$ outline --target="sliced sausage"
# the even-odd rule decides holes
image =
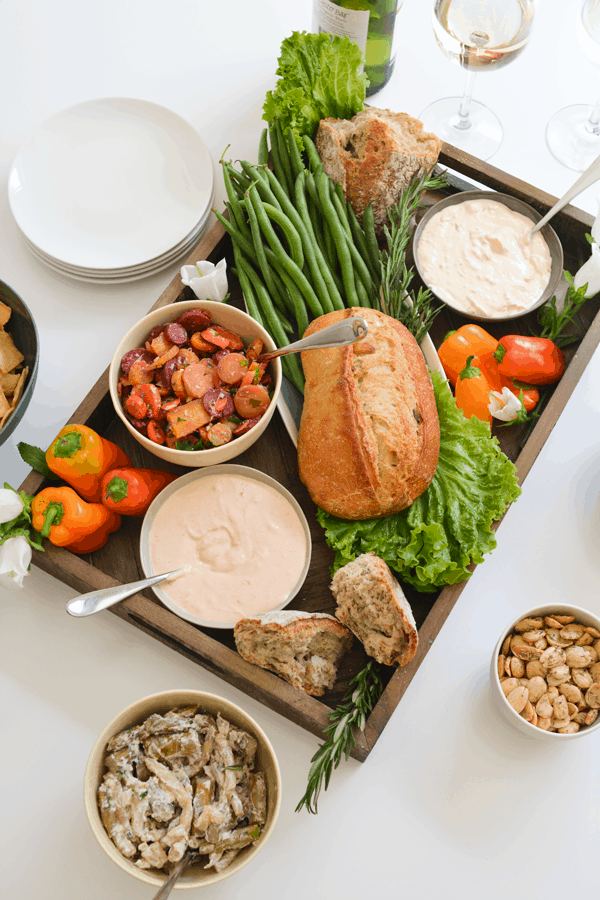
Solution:
[[[236,411],[241,417],[249,419],[264,414],[270,403],[270,398],[266,389],[261,384],[255,385],[247,385],[239,388],[235,396],[234,401]]]
[[[154,357],[151,353],[144,348],[135,348],[125,353],[121,361],[121,368],[124,373],[128,374],[133,364],[139,360],[147,364],[152,364]]]
[[[217,364],[217,369],[220,379],[227,384],[235,384],[239,382],[248,371],[249,365],[248,360],[243,353],[235,352],[229,352],[220,359]]]
[[[257,424],[263,416],[255,416],[248,419],[243,420],[234,430],[233,435],[238,436],[244,434]]]
[[[166,326],[165,331],[165,335],[170,342],[177,345],[182,345],[186,343],[188,339],[188,335],[186,330],[181,324],[174,322]]]
[[[183,369],[183,384],[189,396],[193,398],[202,398],[209,390],[213,388],[213,374],[215,366],[211,359],[204,359]]]
[[[181,324],[186,330],[190,334],[204,330],[211,324],[211,317],[209,313],[201,309],[192,309],[184,312],[176,319],[176,323]]]
[[[234,402],[229,392],[218,388],[212,388],[206,392],[203,398],[204,407],[212,418],[227,418],[234,413]]]

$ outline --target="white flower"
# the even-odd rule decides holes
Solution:
[[[207,261],[198,261],[195,267],[190,265],[181,267],[181,276],[183,284],[191,287],[197,298],[201,300],[223,301],[228,291],[228,285],[226,271],[226,260],[222,259],[215,265]]]
[[[518,397],[513,394],[508,387],[504,387],[501,393],[494,391],[489,391],[490,401],[488,409],[492,416],[502,421],[508,422],[516,419],[518,414],[522,407],[521,402]]]
[[[4,488],[0,490],[0,525],[11,521],[21,514],[24,508],[24,504],[20,496],[13,490]]]
[[[20,536],[7,539],[0,547],[0,575],[8,576],[10,580],[8,583],[22,588],[23,584],[23,579],[28,573],[32,555],[32,549],[25,537]],[[2,579],[3,584],[7,584],[6,580]]]
[[[574,277],[574,285],[577,290],[586,284],[588,285],[585,297],[589,298],[595,296],[600,290],[600,200],[597,200],[599,208],[599,212],[590,231],[594,242],[591,246],[592,249],[590,258],[578,271]]]

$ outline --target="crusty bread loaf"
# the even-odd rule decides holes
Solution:
[[[298,439],[299,474],[316,504],[329,513],[345,519],[365,519],[388,515],[408,507],[430,484],[437,465],[439,450],[439,424],[432,384],[420,349],[409,331],[397,321],[377,311],[357,307],[330,313],[313,321],[305,333],[309,335],[345,317],[360,315],[368,321],[369,333],[364,341],[344,347],[313,350],[301,353],[306,381],[303,410]]]
[[[412,659],[416,651],[418,642],[417,629],[411,608],[400,586],[383,560],[370,552],[359,556],[336,572],[332,581],[331,588],[337,603],[336,615],[356,636],[363,644],[367,653],[379,662],[388,665],[398,664],[403,667]]]
[[[406,114],[370,107],[348,120],[327,118],[320,122],[315,141],[325,172],[335,181],[341,183],[346,197],[360,219],[367,205],[372,202],[376,228],[380,233],[388,220],[387,209],[398,201],[402,191],[409,186],[414,177],[431,170],[437,160],[443,142],[434,135],[423,131],[423,123]]]
[[[337,668],[341,658],[351,647],[353,640],[351,632],[334,617],[327,614],[285,610],[255,616],[238,621],[234,629],[234,637],[238,652],[247,661],[276,673],[298,689],[315,696],[322,696],[326,690],[332,687],[337,674]]]

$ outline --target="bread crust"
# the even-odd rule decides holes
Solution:
[[[382,664],[405,666],[415,655],[418,644],[418,634],[412,610],[400,586],[387,565],[382,559],[371,553],[361,555],[337,571],[332,580],[331,589],[337,604],[336,615],[355,635],[363,644],[367,653]]]
[[[369,333],[365,341],[347,347],[322,349],[304,352],[302,358],[306,380],[304,404],[298,439],[298,461],[300,478],[307,487],[314,502],[327,512],[341,518],[358,520],[385,516],[406,508],[428,487],[434,475],[439,455],[439,423],[432,385],[423,356],[414,338],[399,322],[377,311],[358,307],[333,312],[314,320],[305,333],[306,337],[343,318],[359,315],[367,320]]]
[[[289,610],[284,610],[240,620],[234,627],[234,637],[239,654],[248,662],[274,672],[297,688],[313,696],[321,696],[333,686],[340,658],[352,647],[353,639],[351,631],[336,618],[328,614]]]
[[[376,229],[381,233],[385,224],[389,222],[387,209],[398,201],[402,192],[409,186],[413,178],[431,170],[438,158],[442,143],[434,134],[424,132],[420,121],[404,113],[395,113],[389,110],[369,107],[349,120],[327,118],[320,122],[315,141],[325,172],[335,181],[341,183],[347,200],[351,203],[358,217],[362,218],[365,208],[372,202]]]

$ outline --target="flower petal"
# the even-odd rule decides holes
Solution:
[[[222,259],[215,265],[208,261],[198,261],[195,266],[182,266],[181,271],[182,284],[191,287],[197,298],[203,300],[223,301],[228,291],[228,285],[226,271],[226,260]]]
[[[493,417],[506,422],[514,420],[517,416],[522,407],[521,402],[518,397],[513,394],[508,387],[504,387],[501,393],[494,391],[490,391],[490,401],[488,408]]]
[[[32,555],[32,551],[30,546],[26,539],[22,536],[7,539],[0,547],[0,575],[6,575],[11,579],[13,583],[21,587],[23,586],[23,579],[28,573]]]
[[[11,521],[21,514],[24,508],[24,504],[20,496],[13,490],[5,488],[0,490],[0,525]]]
[[[587,284],[586,297],[594,297],[600,290],[600,249],[598,244],[593,244],[590,258],[578,271],[574,277],[574,286],[577,289]]]

